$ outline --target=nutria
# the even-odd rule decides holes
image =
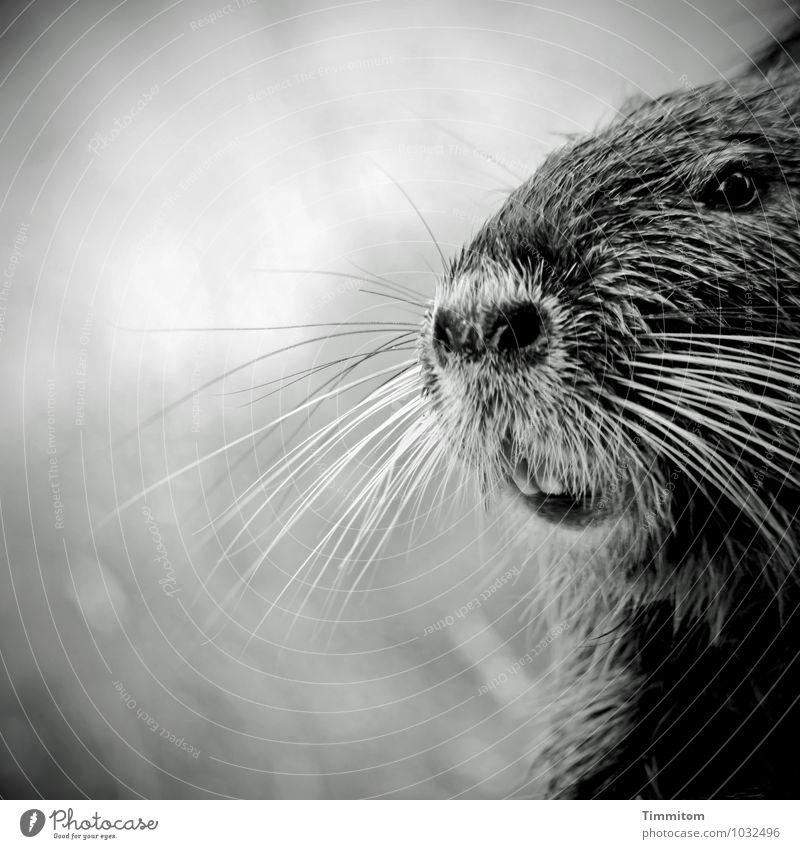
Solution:
[[[800,505],[800,137],[800,74],[781,45],[736,78],[697,87],[685,77],[675,92],[624,108],[607,127],[555,150],[453,260],[447,262],[420,326],[383,321],[392,338],[372,351],[332,362],[347,364],[302,404],[252,435],[266,433],[342,391],[339,384],[376,353],[406,351],[416,335],[415,358],[367,376],[382,381],[375,391],[270,466],[233,507],[240,508],[270,490],[294,497],[277,541],[357,456],[374,448],[379,465],[357,476],[358,497],[342,498],[345,516],[322,537],[295,575],[316,561],[358,564],[359,578],[369,567],[370,528],[386,539],[382,518],[415,500],[414,485],[441,484],[436,463],[452,461],[510,516],[526,542],[525,567],[540,570],[531,607],[552,617],[551,666],[532,687],[534,741],[528,779],[518,793],[537,798],[793,798],[800,792],[800,760],[793,741],[800,722],[800,589],[795,568],[800,549],[795,519]],[[379,415],[385,417],[334,461],[321,459]],[[403,300],[417,301],[410,290],[369,274],[364,279]],[[356,322],[333,337],[373,332]],[[303,474],[314,477],[308,489],[294,490]]]
[[[778,61],[729,81],[694,87],[686,78],[677,91],[623,111],[607,128],[554,151],[447,267],[422,325],[419,352],[424,396],[432,411],[432,427],[485,492],[514,501],[557,619],[569,622],[570,644],[562,637],[547,705],[543,749],[531,766],[528,795],[564,798],[796,797],[800,791],[800,754],[793,742],[800,719],[800,600],[795,567],[800,547],[795,519],[800,503],[800,223],[800,79],[792,62]]]

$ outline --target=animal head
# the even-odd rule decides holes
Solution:
[[[792,71],[768,78],[753,76],[698,88],[690,86],[626,111],[606,129],[556,150],[485,225],[444,273],[420,333],[420,358],[425,389],[445,442],[488,493],[511,490],[529,513],[559,529],[593,533],[597,546],[613,539],[616,553],[632,552],[629,567],[641,568],[642,559],[670,564],[670,568],[724,563],[722,580],[750,554],[759,553],[749,571],[763,569],[765,556],[780,573],[792,565],[798,552],[792,527],[800,476],[796,458],[800,445],[800,129],[800,84]],[[665,583],[663,567],[648,584]]]

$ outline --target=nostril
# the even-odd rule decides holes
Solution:
[[[510,307],[499,311],[496,319],[487,335],[487,346],[499,351],[513,351],[527,348],[537,341],[541,334],[542,328],[542,320],[539,312],[533,304],[526,304]]]
[[[432,333],[434,345],[443,350],[450,351],[454,351],[453,335],[452,337],[451,329],[453,322],[453,317],[449,310],[440,307],[435,313]]]
[[[454,353],[464,356],[477,356],[484,350],[480,329],[474,321],[447,308],[441,307],[436,312],[434,318],[432,332],[434,347],[441,353]]]

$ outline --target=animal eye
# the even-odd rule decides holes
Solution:
[[[712,180],[704,193],[703,201],[708,205],[736,211],[745,209],[753,205],[758,197],[758,187],[752,174],[742,167],[729,170],[725,175],[716,177]]]

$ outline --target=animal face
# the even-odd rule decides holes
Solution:
[[[630,111],[602,132],[557,150],[458,256],[443,277],[421,331],[420,354],[424,384],[444,439],[487,492],[512,491],[529,512],[559,527],[616,526],[662,550],[665,538],[689,531],[694,549],[722,547],[731,521],[742,522],[771,547],[786,547],[797,485],[798,407],[800,240],[795,206],[800,176],[797,139],[798,91],[794,81],[743,81],[735,92],[728,83],[678,92]]]

